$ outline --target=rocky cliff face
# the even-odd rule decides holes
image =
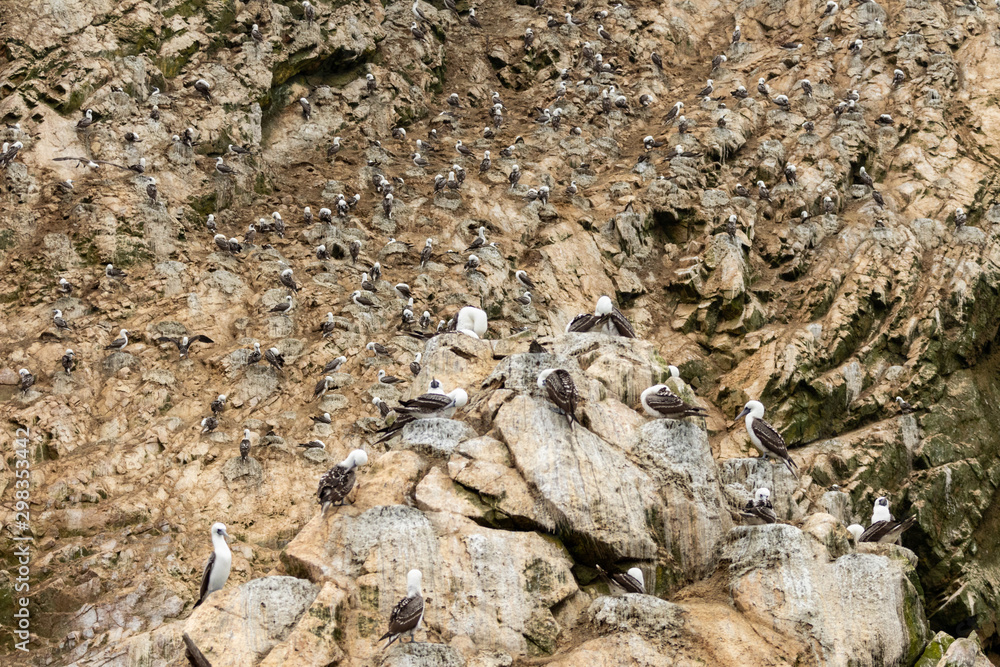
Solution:
[[[315,2],[312,19],[297,2],[0,0],[0,141],[23,146],[0,164],[0,408],[10,442],[18,425],[31,428],[30,529],[15,526],[13,449],[2,460],[4,585],[0,587],[0,632],[6,664],[182,665],[186,632],[213,665],[834,665],[1000,665],[1000,453],[996,339],[1000,328],[1000,208],[996,208],[998,13],[992,8],[923,1],[850,4],[825,17],[822,2],[710,2],[544,5],[485,2],[475,6],[482,30],[468,24],[468,6],[419,3],[425,39],[414,40],[407,3]],[[454,418],[415,423],[387,444],[373,444],[382,421],[372,399],[395,402],[423,393],[432,377],[467,390],[471,403]],[[467,304],[483,308],[491,319],[485,340],[455,332],[419,341],[402,328],[397,282],[406,282],[434,327]],[[750,398],[762,401],[800,468],[799,478],[759,458],[730,417]],[[413,567],[422,570],[426,613],[417,641],[382,651],[377,641]],[[31,655],[13,650],[13,535],[33,536]],[[874,498],[889,495],[895,515],[918,517],[901,545],[853,545],[844,525],[868,522]],[[370,454],[348,505],[320,514],[315,495],[319,476],[359,446]],[[602,294],[611,295],[639,332],[639,340],[561,332]],[[234,556],[228,585],[193,611],[214,521],[228,524]],[[662,381],[710,413],[706,420],[652,421],[638,406],[641,390]],[[566,368],[580,393],[579,424],[570,427],[534,383],[540,369]],[[761,485],[770,488],[780,525],[740,526],[737,512]],[[642,570],[649,595],[618,594],[596,566]],[[208,214],[228,240],[257,225],[257,236],[235,256],[214,244]],[[375,261],[383,267],[369,308],[349,299]],[[159,337],[199,334],[212,338],[183,358]],[[285,356],[284,369],[246,363],[255,342]],[[289,294],[278,278],[287,267],[300,287],[288,316],[269,312]],[[229,397],[216,431],[202,435],[200,424],[218,394]],[[478,272],[464,270],[469,245],[481,225],[487,236]],[[432,180],[458,164],[468,173],[460,188],[435,191]],[[325,363],[346,355],[325,396],[311,400]],[[495,90],[503,101],[503,122],[492,139],[482,138]],[[391,216],[373,186],[384,176],[394,183]],[[525,270],[536,285],[526,306],[514,270]],[[431,144],[426,168],[412,161],[417,139]],[[106,350],[121,328],[131,332],[124,351]],[[238,457],[243,428],[251,431],[251,457]],[[560,109],[561,122],[537,122],[541,108]],[[376,381],[380,368],[407,381],[393,386]],[[19,391],[20,368],[35,374],[35,386]],[[423,267],[417,254],[430,237],[435,253]],[[365,351],[370,340],[390,347],[388,358]],[[71,347],[77,368],[66,374],[59,361]],[[901,416],[893,401],[899,394],[917,409]],[[526,198],[544,185],[553,193],[548,203]],[[276,211],[286,224],[284,236],[268,231]],[[104,276],[108,262],[129,273],[123,280]],[[317,330],[329,311],[335,326],[326,338]],[[337,217],[337,198],[361,199]],[[460,139],[477,157],[462,156],[452,147]],[[585,56],[585,41],[611,71]],[[685,119],[666,117],[678,100]],[[71,328],[52,324],[57,307]],[[326,450],[295,447],[313,438]],[[665,144],[645,151],[647,134]],[[407,366],[421,352],[419,375]]]

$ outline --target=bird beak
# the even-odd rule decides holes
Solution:
[[[745,407],[735,418],[733,424],[736,424],[741,419],[748,414],[749,414],[750,410],[749,409]]]

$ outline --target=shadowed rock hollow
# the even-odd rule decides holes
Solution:
[[[311,21],[300,2],[215,0],[0,2],[0,228],[0,408],[10,441],[18,425],[31,429],[32,654],[13,650],[11,567],[0,573],[0,654],[15,665],[183,665],[185,632],[214,665],[779,665],[1000,665],[1000,454],[996,340],[1000,324],[997,71],[1000,17],[994,7],[891,0],[846,5],[824,16],[825,2],[630,2],[625,5],[486,2],[456,8],[419,1],[425,38],[413,39],[411,3],[315,2]],[[382,445],[376,397],[391,405],[424,392],[433,377],[470,394],[456,418],[418,421]],[[799,467],[799,478],[760,458],[731,418],[750,398],[762,401]],[[422,570],[426,612],[416,644],[377,645],[412,567]],[[359,446],[370,454],[347,505],[319,514],[318,477]],[[889,496],[895,517],[918,517],[899,545],[853,544],[845,525],[868,522],[877,496]],[[234,562],[227,585],[193,611],[214,521],[228,525]],[[638,340],[563,331],[606,293],[637,328]],[[641,411],[640,393],[660,381],[709,413],[707,419],[652,420]],[[539,371],[568,370],[581,396],[573,427],[535,384]],[[450,332],[422,341],[407,331],[432,331],[468,304],[487,311],[490,329],[484,340]],[[13,553],[14,447],[2,459],[3,553]],[[768,487],[780,525],[741,526],[738,512],[761,486]],[[641,569],[649,595],[619,594],[596,567]],[[255,342],[284,356],[284,367],[247,363]],[[159,337],[209,336],[185,357]],[[377,261],[382,270],[361,306],[350,297]],[[213,433],[200,429],[219,393],[229,397]],[[205,220],[212,214],[218,232],[243,244],[235,255],[215,242]],[[479,227],[487,234],[475,272],[464,268]],[[462,186],[434,189],[434,175],[465,170]],[[403,322],[399,282],[412,290],[414,325]],[[391,214],[376,187],[384,176],[392,184]],[[130,333],[125,350],[105,350],[122,328]],[[536,284],[525,306],[516,270]],[[243,429],[251,430],[249,458],[238,456]],[[494,90],[502,101],[499,128],[490,114]],[[61,368],[66,349],[76,352],[71,374]],[[430,237],[434,253],[422,267],[419,253]],[[388,357],[366,351],[369,340],[388,347]],[[342,354],[348,362],[330,374],[323,367]],[[326,395],[313,399],[313,388],[329,374]],[[52,310],[60,309],[70,329],[56,328]],[[278,280],[292,267],[295,293]],[[21,392],[21,367],[37,379]],[[379,383],[379,369],[404,382]],[[916,408],[900,415],[896,395]],[[106,277],[109,262],[129,275]],[[290,312],[271,312],[293,295]],[[296,447],[318,438],[326,449]]]

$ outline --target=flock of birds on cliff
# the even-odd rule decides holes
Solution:
[[[578,46],[577,68],[587,74],[578,87],[602,75],[621,76],[622,82],[604,88],[595,102],[598,114],[632,113],[635,103],[645,108],[658,104],[648,93],[631,100],[623,66],[605,60],[600,45],[613,44],[612,12],[621,4],[616,2],[585,20],[565,12],[563,22],[549,15],[544,25],[525,30],[522,49],[529,54],[535,47],[536,31],[570,25],[595,36]],[[402,433],[408,424],[425,419],[449,419],[470,400],[462,387],[448,392],[434,379],[425,393],[391,407],[376,397],[373,402],[386,422],[376,442],[384,442]],[[430,311],[418,314],[409,284],[399,281],[390,290],[402,303],[399,329],[422,340],[450,332],[482,339],[488,331],[487,312],[469,305],[432,331]],[[752,399],[735,418],[744,422],[750,440],[763,456],[780,462],[797,478],[797,468],[780,433],[764,420],[765,405]],[[344,504],[355,484],[356,470],[368,462],[368,453],[358,448],[320,477],[317,495],[324,514],[331,506]],[[633,326],[607,295],[599,297],[594,312],[578,315],[566,326],[566,331],[636,338]],[[409,632],[412,640],[424,614],[420,572],[412,569],[407,575],[407,595],[391,612],[387,645]],[[549,367],[537,375],[537,387],[566,418],[570,429],[577,428],[576,411],[580,398],[569,371]],[[237,256],[254,247],[259,235],[274,234],[284,239],[286,223],[278,211],[248,227],[242,241],[218,232],[214,214],[205,223],[219,252]],[[213,550],[204,571],[197,606],[227,582],[232,561],[225,524],[217,523],[211,527]],[[706,416],[706,409],[685,403],[667,384],[657,384],[641,392],[641,407],[649,417],[675,419]],[[890,514],[886,497],[878,498],[868,529],[856,524],[847,528],[857,541],[894,542],[915,520],[896,521]],[[496,168],[488,149],[480,157],[459,138],[453,148],[457,162],[433,179],[433,192],[461,189],[467,177],[461,163],[478,159],[480,175]],[[383,287],[381,263],[373,262],[348,300],[363,311],[385,314],[387,308],[376,297]],[[574,94],[569,82],[574,72],[561,70],[552,107],[518,114],[559,132],[564,112],[555,104]],[[340,194],[331,208],[322,207],[315,216],[308,205],[303,210],[301,224],[330,226],[350,215],[363,199],[361,193],[348,198]],[[87,157],[56,157],[94,169],[107,165],[130,171],[145,181],[149,205],[158,205],[161,195],[143,157],[130,166]],[[777,523],[768,488],[759,488],[740,516],[752,525]],[[391,219],[403,179],[377,173],[372,184],[384,216]],[[490,141],[500,136],[511,113],[497,92],[492,93],[482,137]],[[441,159],[437,130],[431,129],[427,139],[417,139],[409,160],[422,169]],[[267,313],[288,318],[297,305],[295,297],[300,289],[291,266],[280,271],[279,282],[290,293]],[[345,248],[320,244],[310,253],[323,262],[349,258],[352,265],[361,259],[362,241],[353,239]],[[472,275],[483,267],[478,254],[497,247],[488,241],[484,224],[466,249],[464,270]],[[177,346],[181,358],[214,341],[204,334],[156,338],[157,343]],[[246,358],[249,365],[264,361],[280,372],[286,363],[280,349],[254,343]],[[328,362],[311,395],[316,400],[336,385],[333,375],[349,361],[345,355]],[[636,567],[625,573],[611,573],[606,576],[629,592],[646,593],[642,572]],[[676,101],[662,119],[665,128],[675,127],[683,136],[693,125],[683,114],[684,101]],[[411,6],[414,20],[409,29],[413,39],[425,43],[431,23],[418,1]],[[201,421],[202,433],[213,432],[227,406],[227,396],[221,393],[210,405],[211,414]],[[533,303],[531,291],[540,289],[524,270],[517,270],[513,278],[524,293],[515,300],[526,309]],[[794,104],[787,94],[774,95],[763,77],[755,90],[767,102],[787,111]],[[832,111],[836,116],[860,112],[858,91],[851,89]],[[455,92],[447,97],[446,124],[457,133],[456,112],[469,109]],[[546,205],[553,193],[546,184],[524,190],[524,200]],[[863,166],[853,178],[867,187],[880,209],[886,202]],[[345,325],[329,311],[315,330],[325,339]],[[695,97],[726,109],[711,77]],[[17,140],[0,150],[0,168],[11,165],[25,145]],[[703,154],[678,145],[668,151],[668,160],[700,160]],[[434,240],[428,237],[417,259],[419,271],[435,258]],[[174,144],[191,150],[197,141],[194,128],[173,136]],[[200,77],[189,86],[212,105],[212,84]],[[642,139],[645,160],[668,142],[649,135]],[[123,352],[130,343],[130,332],[124,328],[105,350]],[[129,274],[108,263],[103,274],[114,283],[123,282]],[[74,325],[55,309],[52,322],[59,332],[72,332]],[[374,340],[365,347],[378,358],[393,359],[390,350]],[[526,140],[519,136],[498,155],[512,160]],[[26,368],[20,370],[20,388],[27,394],[37,377]],[[76,352],[67,348],[61,364],[68,375],[76,368]],[[251,433],[246,428],[238,450],[244,463],[250,455]],[[511,165],[506,179],[513,191],[523,175],[517,163]],[[218,155],[214,170],[225,179],[236,170]],[[97,121],[89,108],[76,127],[85,134]],[[768,185],[758,179],[755,192],[760,201],[773,202]],[[807,44],[795,40],[780,45],[787,52],[807,53]],[[753,94],[740,84],[727,95],[737,103]],[[396,384],[406,381],[379,369],[377,383]],[[317,7],[302,1],[303,20],[316,21]],[[796,187],[796,165],[786,164],[783,175],[789,185]],[[484,29],[473,7],[465,17],[472,30]],[[824,19],[840,11],[837,2],[829,1],[817,18]],[[79,289],[63,276],[57,290],[66,296]],[[312,117],[312,103],[305,96],[297,101],[306,120]],[[326,152],[333,159],[346,147],[337,136]],[[406,144],[408,132],[399,126],[391,131],[391,140]],[[850,39],[845,48],[857,55],[865,49],[862,39]],[[729,216],[726,233],[735,241],[739,216]],[[822,197],[824,212],[836,210],[835,192]],[[719,70],[729,59],[722,53],[710,62],[710,74]],[[905,74],[896,68],[890,81],[893,90],[905,83]],[[72,195],[77,186],[70,179],[56,185],[63,194]],[[379,84],[369,72],[365,85],[369,95],[379,90]],[[379,140],[369,139],[369,148],[381,150],[387,162],[391,156]],[[648,55],[657,72],[665,70],[661,57],[655,52]],[[737,197],[751,198],[753,194],[738,182],[733,189]],[[255,23],[249,34],[256,43],[267,39]],[[414,377],[421,372],[419,353],[408,366]],[[727,41],[734,47],[742,40],[738,24]],[[813,96],[810,80],[800,81],[801,95]],[[875,122],[883,126],[893,125],[891,114],[882,113]],[[124,141],[135,145],[143,140],[134,132],[127,132]],[[253,148],[229,145],[229,152],[239,156]],[[580,191],[572,180],[564,192],[570,199]],[[325,449],[323,441],[311,440],[298,446]],[[954,221],[960,227],[968,217],[960,207]],[[315,422],[331,424],[330,414],[311,417]],[[536,339],[528,351],[539,354],[545,350]],[[369,159],[368,166],[380,171],[383,160]],[[149,117],[158,122],[161,113],[154,103]],[[453,0],[444,0],[445,8],[459,15]],[[913,410],[900,396],[896,398],[903,412]],[[803,132],[815,132],[813,120],[803,124]],[[583,128],[573,125],[567,132],[580,137]],[[725,127],[727,114],[721,114],[716,125]],[[676,367],[669,367],[672,380],[680,377]],[[535,7],[544,11],[546,0],[536,0]],[[393,238],[387,244],[411,245]],[[153,101],[162,94],[154,88]]]

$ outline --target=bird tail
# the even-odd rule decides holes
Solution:
[[[382,650],[386,650],[389,646],[401,636],[400,634],[393,635],[390,631],[385,634],[377,641],[381,641],[389,636],[390,639],[382,649]]]
[[[193,608],[197,608],[204,600],[204,598],[200,598],[194,605]]]
[[[796,470],[797,466],[791,458],[787,456],[787,458],[782,459],[783,462],[788,469],[795,478],[798,479],[798,476]]]

